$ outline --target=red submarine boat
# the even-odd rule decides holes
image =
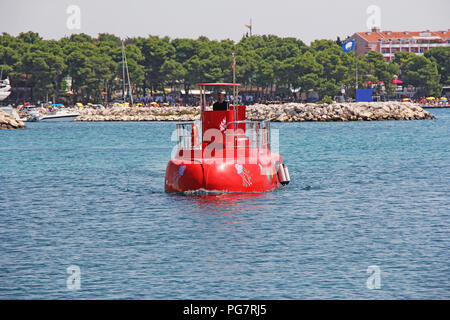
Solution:
[[[216,192],[264,192],[272,190],[289,183],[290,179],[288,169],[277,152],[271,152],[271,139],[270,124],[269,120],[257,121],[246,121],[246,106],[236,104],[237,90],[239,84],[231,83],[199,83],[201,102],[201,120],[177,124],[176,131],[177,144],[172,153],[172,158],[168,163],[165,176],[165,192],[186,192],[193,191]],[[229,106],[227,111],[206,111],[206,87],[219,87],[233,88],[234,104]]]

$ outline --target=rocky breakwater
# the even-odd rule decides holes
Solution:
[[[247,120],[259,120],[268,119],[275,122],[331,121],[371,121],[394,120],[416,120],[435,119],[428,111],[424,110],[417,104],[402,102],[372,102],[370,103],[364,103],[306,104],[294,103],[263,105],[264,104],[257,104],[247,107]],[[116,107],[109,109],[85,109],[81,111],[81,115],[74,121],[191,121],[200,119],[200,107],[164,107],[138,108]]]
[[[324,104],[308,104],[290,103],[279,105],[254,105],[247,107],[247,118],[250,120],[259,120],[268,119],[275,122],[292,122],[315,121],[372,121],[395,120],[416,120],[435,119],[428,111],[423,109],[417,104],[401,102],[372,102],[370,103],[346,103]]]
[[[18,120],[13,116],[1,110],[0,111],[0,129],[23,129],[27,127],[25,125],[23,121]]]
[[[200,120],[200,107],[141,107],[137,108],[133,107],[116,107],[108,109],[88,109],[81,110],[80,115],[74,121],[185,121]]]

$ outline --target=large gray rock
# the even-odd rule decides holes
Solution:
[[[26,126],[23,121],[18,120],[13,116],[7,113],[2,110],[0,110],[0,129],[21,129],[26,128]]]

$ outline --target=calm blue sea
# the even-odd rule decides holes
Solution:
[[[28,130],[0,132],[0,299],[361,299],[450,299],[450,110],[432,110],[438,121],[420,121],[327,123],[273,123],[272,128],[280,129],[280,151],[289,167],[292,181],[288,187],[264,194],[170,195],[162,192],[165,167],[174,144],[170,139],[175,123],[30,123]],[[377,266],[380,271],[381,288],[371,290],[366,287],[368,266]],[[80,290],[69,290],[67,268],[72,265],[80,267]]]

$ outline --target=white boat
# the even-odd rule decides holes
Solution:
[[[79,113],[73,112],[69,112],[65,110],[57,110],[59,111],[52,112],[48,114],[44,114],[39,116],[39,119],[36,119],[36,121],[48,121],[46,122],[53,121],[72,121],[77,117],[79,116]]]
[[[10,105],[6,106],[4,106],[0,107],[0,110],[2,110],[7,113],[13,116],[18,120],[25,122],[29,122],[38,121],[39,119],[39,113],[37,110],[36,106],[32,105],[28,105],[21,108],[23,109],[18,109],[14,108]]]
[[[0,101],[2,101],[6,99],[11,93],[10,89],[11,89],[10,83],[8,78],[4,80],[0,80]]]
[[[10,94],[12,92],[7,91],[5,92],[0,92],[0,101],[2,101],[6,99]]]

